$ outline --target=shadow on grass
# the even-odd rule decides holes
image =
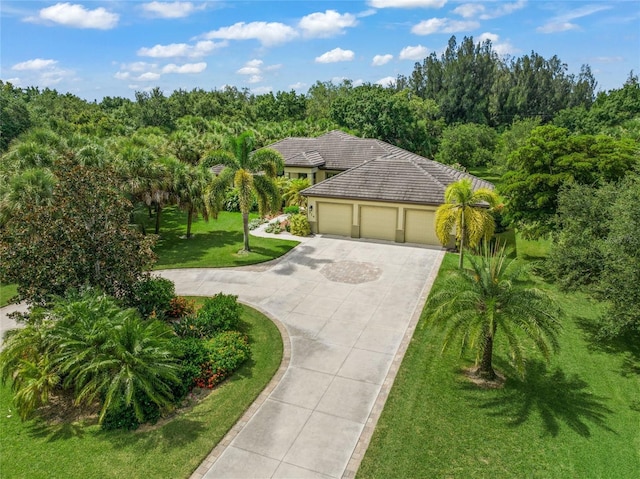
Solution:
[[[28,433],[31,437],[44,439],[48,442],[52,442],[60,440],[66,440],[78,437],[79,438],[84,436],[87,425],[76,422],[64,422],[57,424],[50,424],[43,421],[37,421],[32,427],[28,429]]]
[[[630,336],[618,338],[610,338],[602,336],[598,322],[588,318],[580,317],[576,317],[575,321],[580,330],[584,333],[584,336],[590,350],[603,352],[610,354],[621,355],[623,358],[619,372],[621,376],[626,377],[635,375],[640,377],[640,342],[639,338]]]
[[[607,418],[612,412],[604,403],[606,398],[597,396],[589,392],[589,385],[576,375],[568,376],[559,368],[549,372],[544,363],[536,360],[528,364],[524,379],[509,377],[503,390],[497,392],[495,397],[480,402],[479,408],[489,411],[489,416],[506,418],[508,426],[516,427],[530,420],[533,414],[537,413],[541,417],[544,434],[558,436],[562,423],[581,436],[587,438],[591,436],[590,424],[615,434],[615,431],[607,425]],[[477,389],[472,385],[465,385],[467,389]]]

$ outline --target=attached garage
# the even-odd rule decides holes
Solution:
[[[353,205],[349,203],[339,203],[317,202],[317,223],[318,233],[345,236],[351,236],[351,231],[353,211]]]
[[[396,237],[396,229],[398,208],[375,206],[360,206],[360,236],[364,238],[378,239],[382,240],[395,241]]]
[[[412,209],[405,209],[405,242],[412,243],[435,245],[440,243],[435,233],[435,211]]]

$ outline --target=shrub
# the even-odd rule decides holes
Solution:
[[[132,404],[127,405],[122,401],[108,409],[101,424],[102,430],[114,430],[119,429],[130,430],[134,430],[138,428],[140,424],[145,423],[155,424],[161,416],[161,412],[158,405],[141,394],[137,401],[141,408],[142,418],[137,417],[136,413]]]
[[[173,282],[167,279],[159,277],[147,276],[134,284],[132,293],[131,306],[135,307],[144,318],[153,317],[164,318],[167,313],[171,308],[171,302],[175,295],[175,286]]]
[[[195,302],[186,298],[179,296],[174,296],[171,300],[169,309],[166,314],[169,318],[176,319],[184,318],[184,317],[192,315],[195,311]]]
[[[267,221],[262,218],[255,218],[251,220],[250,220],[248,225],[250,230],[254,230],[264,223],[265,221]]]
[[[202,327],[207,333],[207,337],[211,337],[217,332],[237,329],[239,325],[241,312],[241,307],[237,300],[237,295],[227,295],[220,293],[212,297],[205,300],[203,305],[197,314],[197,318]]]
[[[185,338],[174,338],[173,343],[176,357],[180,359],[180,366],[178,374],[180,381],[173,390],[175,400],[178,401],[185,397],[191,390],[194,386],[202,381],[208,381],[203,366],[207,365],[209,361],[209,355],[205,342],[198,338],[190,337]]]
[[[293,235],[300,236],[308,236],[311,232],[309,223],[306,215],[302,214],[293,215],[289,218],[290,224],[290,230]]]
[[[240,203],[238,191],[236,188],[231,188],[225,193],[224,206],[225,210],[231,212],[240,212]],[[252,205],[251,203],[250,211],[257,211],[258,207],[257,200],[253,194]]]
[[[281,224],[277,221],[275,221],[271,223],[265,228],[265,232],[268,233],[274,234],[278,234],[283,231]]]
[[[215,336],[205,343],[208,353],[208,361],[203,367],[203,372],[202,377],[195,381],[199,387],[207,388],[211,388],[222,381],[230,375],[243,363],[250,358],[251,352],[248,343],[247,337],[238,331],[225,331]]]
[[[173,323],[173,327],[176,334],[181,338],[204,338],[208,337],[206,329],[196,315],[188,315]]]
[[[283,212],[286,214],[292,215],[297,214],[300,212],[300,207],[297,205],[292,205],[284,208]]]

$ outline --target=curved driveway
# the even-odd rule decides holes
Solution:
[[[323,237],[315,237],[298,246],[282,258],[269,264],[230,269],[190,269],[161,271],[160,275],[175,281],[177,295],[212,295],[219,292],[238,295],[240,300],[258,307],[283,323],[291,339],[291,360],[284,377],[221,453],[210,456],[194,474],[193,478],[336,478],[353,476],[365,450],[443,255],[443,251],[405,245],[387,244]]]

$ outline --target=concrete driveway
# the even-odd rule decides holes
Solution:
[[[279,383],[267,391],[260,406],[250,411],[232,433],[196,471],[193,478],[334,478],[354,476],[403,356],[444,252],[420,247],[331,238],[315,237],[297,247],[278,262],[232,269],[190,269],[161,271],[160,275],[175,281],[177,295],[212,295],[220,292],[236,294],[241,301],[256,306],[283,324],[291,343],[290,363]]]

